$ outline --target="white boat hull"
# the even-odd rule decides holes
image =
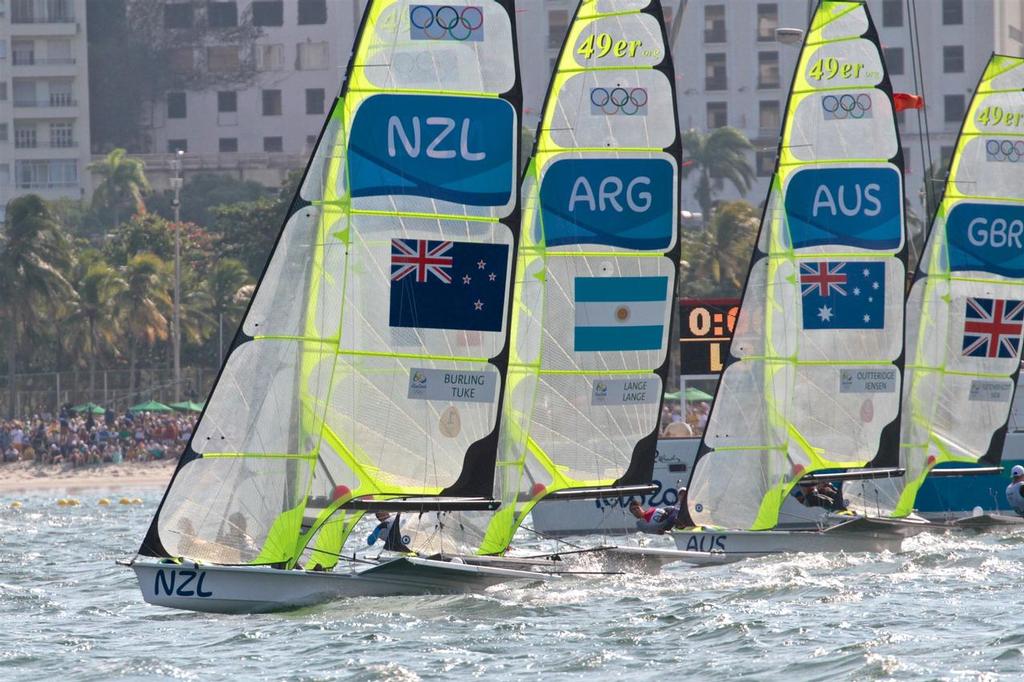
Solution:
[[[132,562],[145,601],[158,606],[214,613],[256,613],[286,610],[329,602],[340,598],[470,593],[513,580],[547,580],[552,576],[519,570],[465,564],[410,557],[402,557],[375,564],[357,566],[350,571],[318,572],[244,566],[215,566],[142,561]]]
[[[973,516],[967,516],[956,519],[950,522],[946,527],[956,529],[965,529],[981,531],[1018,526],[1024,526],[1024,517],[1014,515],[990,513]]]
[[[724,556],[726,561],[788,553],[831,553],[842,552],[853,553],[889,551],[900,552],[905,537],[927,529],[927,524],[917,525],[912,529],[908,526],[878,523],[873,519],[858,518],[824,530],[781,530],[759,531],[702,529],[677,531],[672,534],[679,550]]]

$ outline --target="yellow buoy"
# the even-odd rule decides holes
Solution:
[[[119,504],[124,505],[129,505],[132,503],[130,499],[131,498],[123,497],[119,499]]]
[[[12,509],[19,509],[23,506],[21,502],[16,500],[16,501],[11,502],[10,507]]]
[[[110,500],[106,498],[100,498],[98,502],[99,506],[107,506],[110,504]]]
[[[68,504],[68,500],[64,498],[61,498],[57,500],[57,505],[63,507],[67,506]]]
[[[81,502],[77,499],[73,498],[68,498],[67,501],[67,506],[79,506]]]
[[[141,505],[143,502],[141,498],[136,497],[132,499],[132,504],[139,505]]]

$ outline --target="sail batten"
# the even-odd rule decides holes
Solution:
[[[902,161],[890,87],[875,30],[864,2],[822,1],[814,15],[798,60],[782,129],[778,156],[735,330],[687,495],[692,518],[699,524],[748,529],[771,529],[777,524],[780,508],[793,486],[815,470],[887,465],[897,450],[903,351],[903,288],[906,254],[903,218]]]

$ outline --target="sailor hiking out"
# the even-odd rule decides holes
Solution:
[[[1024,516],[1024,495],[1022,495],[1022,487],[1024,487],[1024,466],[1016,465],[1011,469],[1012,482],[1006,487],[1006,497],[1009,504],[1018,515]]]

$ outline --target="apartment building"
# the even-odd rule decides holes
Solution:
[[[800,46],[776,42],[776,27],[806,28],[816,2],[805,0],[688,0],[674,51],[679,81],[681,126],[706,131],[728,125],[742,130],[757,148],[751,159],[759,178],[744,198],[759,205],[764,199],[775,162],[781,122]],[[916,111],[902,112],[898,117],[907,170],[905,194],[921,217],[926,160],[950,156],[963,116],[991,51],[1022,55],[1022,27],[1024,23],[1024,0],[917,0],[908,4],[907,0],[868,0],[868,4],[877,27],[895,91],[921,94],[927,100],[920,127]],[[912,25],[919,34],[923,80],[915,88],[910,33]],[[683,195],[684,205],[693,205],[692,187],[687,182]],[[727,185],[720,197],[737,198],[737,193]]]
[[[90,193],[91,185],[85,168],[89,161],[89,116],[86,31],[86,0],[0,0],[0,220],[8,200],[23,194],[36,193],[48,199],[64,197],[79,198]]]

